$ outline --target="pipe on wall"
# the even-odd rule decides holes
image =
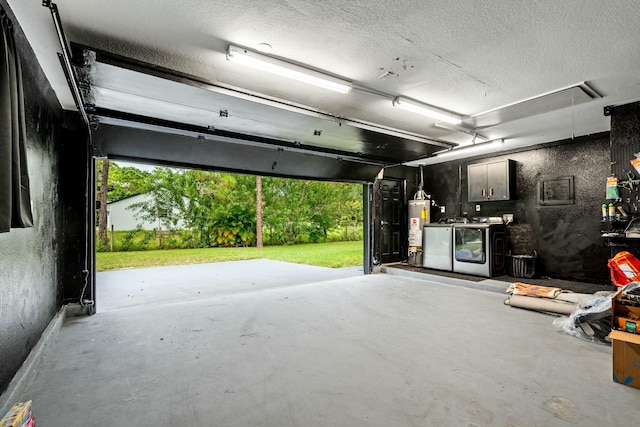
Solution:
[[[373,183],[365,183],[363,186],[363,241],[364,249],[363,266],[364,274],[371,274],[373,270],[373,218],[372,214],[373,196]]]

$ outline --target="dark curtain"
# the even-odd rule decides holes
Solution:
[[[14,40],[12,24],[4,10],[0,8],[0,17],[2,29],[2,40],[0,44],[0,232],[5,232],[13,228],[31,227],[33,223],[31,208],[29,182],[26,159],[25,140],[25,120],[21,65]]]

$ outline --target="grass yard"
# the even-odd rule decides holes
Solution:
[[[242,248],[212,248],[161,250],[130,252],[96,252],[96,259],[97,271],[101,271],[169,265],[179,265],[265,258],[275,260],[336,268],[363,265],[363,241],[348,242],[305,244],[286,246],[270,246],[259,249],[254,247]]]
[[[192,232],[185,230],[163,231],[161,242],[155,230],[130,230],[128,231],[116,231],[107,233],[109,243],[102,245],[96,231],[96,241],[98,245],[98,252],[109,252],[111,248],[114,252],[126,251],[133,251],[179,249],[192,248],[195,244],[195,236]],[[362,241],[363,228],[351,226],[347,227],[343,226],[327,230],[327,236],[316,235],[317,240],[310,240],[308,233],[301,233],[296,240],[296,244],[302,244],[318,242]],[[265,245],[279,245],[282,241],[272,237],[268,227],[264,233],[263,238]]]

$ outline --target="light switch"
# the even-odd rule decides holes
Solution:
[[[475,206],[475,208],[476,212],[480,212],[481,208],[481,207],[479,204]]]
[[[445,213],[445,206],[441,206],[440,208],[440,212],[443,213]]]

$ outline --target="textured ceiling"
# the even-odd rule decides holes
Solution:
[[[602,97],[588,102],[483,128],[481,133],[490,138],[505,138],[505,148],[551,141],[609,130],[609,119],[603,115],[603,106],[640,101],[640,24],[637,0],[538,0],[516,1],[492,0],[478,1],[286,0],[215,2],[208,0],[161,1],[157,0],[58,0],[57,4],[69,40],[196,76],[204,80],[278,98],[344,117],[365,121],[455,143],[466,143],[470,136],[434,127],[434,121],[392,108],[391,99],[400,94],[468,117],[465,123],[473,123],[471,116],[585,82]],[[273,55],[336,75],[352,81],[357,89],[346,95],[334,94],[299,83],[262,75],[226,61],[224,52],[229,43],[255,49],[259,43],[271,44]],[[75,108],[55,52],[59,51],[49,10],[41,6],[41,0],[8,0],[65,109]],[[385,72],[391,73],[385,80],[378,77]]]

